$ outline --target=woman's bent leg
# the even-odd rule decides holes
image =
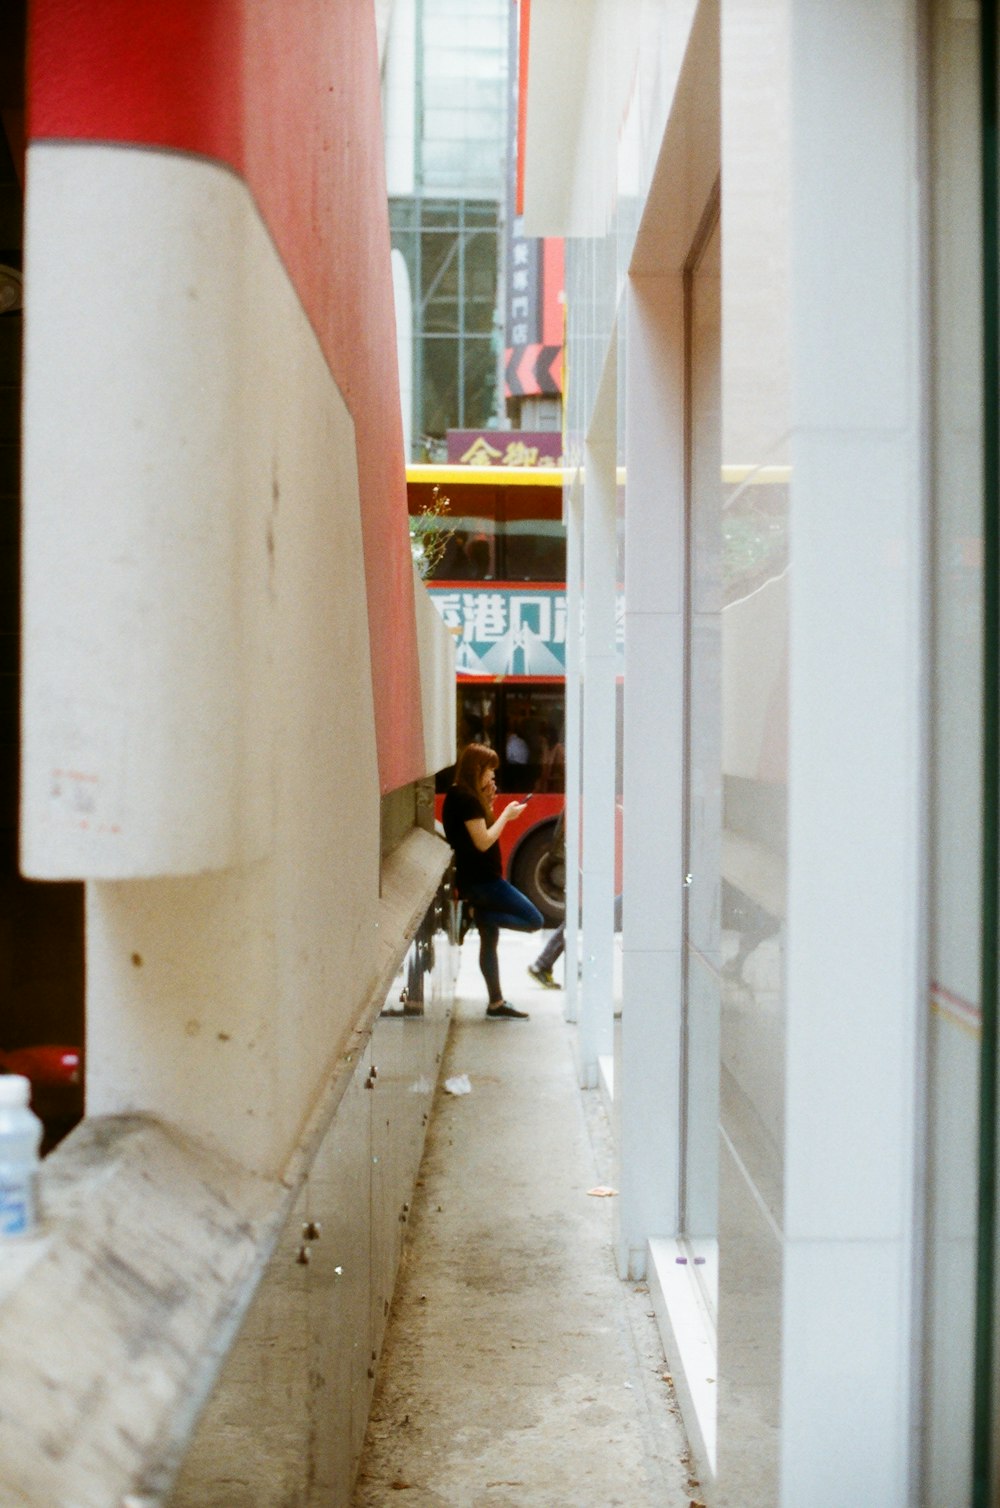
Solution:
[[[542,927],[544,919],[533,903],[513,886],[503,880],[497,880],[487,883],[469,887],[465,894],[476,909],[477,916],[482,912],[489,912],[489,921],[497,926],[527,932],[537,931]]]

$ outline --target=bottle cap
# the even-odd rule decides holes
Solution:
[[[0,1107],[14,1107],[27,1106],[30,1100],[31,1086],[29,1079],[19,1075],[6,1075],[0,1074]]]

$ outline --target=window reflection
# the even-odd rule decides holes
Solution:
[[[980,939],[982,599],[982,284],[980,222],[979,30],[974,8],[937,3],[932,9],[932,267],[934,319],[929,367],[933,392],[933,567],[930,946],[931,990],[929,1034],[927,1238],[924,1389],[925,1501],[934,1506],[970,1498],[972,1473],[976,1312],[977,1134],[980,1036]]]

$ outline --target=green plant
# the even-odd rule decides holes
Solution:
[[[450,507],[450,499],[442,494],[436,485],[432,490],[431,501],[421,506],[419,513],[410,517],[410,538],[413,558],[422,580],[432,576],[444,555],[455,531],[444,526]]]

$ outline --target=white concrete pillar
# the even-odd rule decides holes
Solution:
[[[403,429],[404,457],[408,463],[412,455],[413,388],[413,299],[408,267],[401,251],[397,248],[391,251],[392,281],[395,311],[397,360],[399,375],[400,399]]]
[[[417,49],[415,0],[394,0],[391,12],[384,67],[383,104],[387,192],[390,197],[409,197],[414,191],[416,110],[416,63]]]
[[[583,664],[582,836],[582,981],[579,1037],[581,1086],[597,1087],[599,1058],[613,1058],[613,993],[615,816],[616,632],[616,461],[612,421],[611,436],[593,437],[586,447],[583,522]],[[614,415],[614,359],[607,366],[602,391],[610,393],[610,415]]]
[[[566,572],[567,618],[565,701],[566,796],[565,801],[566,890],[564,973],[565,987],[565,1020],[575,1023],[579,1018],[580,904],[580,820],[582,748],[581,735],[582,714],[580,665],[581,649],[582,500],[580,480],[576,477],[565,495],[564,509],[567,538]]]
[[[781,1504],[834,1508],[857,1499],[902,1508],[920,1497],[915,1433],[920,1339],[916,1322],[920,1219],[914,1196],[921,1176],[921,1034],[928,1000],[921,895],[926,863],[924,766],[926,677],[925,474],[921,345],[926,316],[921,248],[924,190],[918,5],[846,0],[833,11],[807,0],[792,0],[792,427],[794,563],[790,578],[789,863],[784,1261],[782,1336]]]
[[[684,307],[681,274],[631,280],[627,293],[625,632],[623,838],[623,996],[620,1058],[615,1070],[616,1104],[620,1118],[620,1190],[617,1257],[622,1276],[644,1276],[647,1239],[678,1231],[681,1129],[680,1120],[683,815]]]

